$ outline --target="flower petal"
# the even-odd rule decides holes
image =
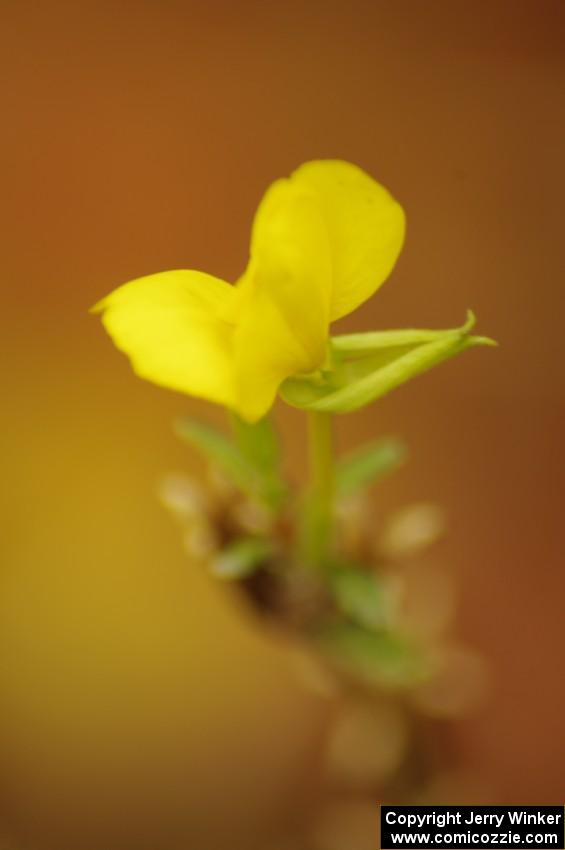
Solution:
[[[183,270],[165,272],[137,279],[118,288],[94,307],[93,312],[103,312],[103,323],[117,347],[129,357],[134,370],[139,376],[162,386],[232,407],[235,401],[235,386],[232,351],[233,326],[223,318],[234,298],[235,290],[228,283],[200,272]]]
[[[333,272],[333,287],[329,319],[333,321],[351,312],[373,294],[390,274],[403,244],[405,229],[405,217],[402,208],[380,184],[355,165],[340,160],[320,160],[304,163],[290,177],[292,185],[316,194],[326,225],[331,249]]]
[[[253,226],[250,263],[237,287],[236,328],[234,340],[238,404],[242,417],[252,421],[265,414],[273,402],[279,385],[288,376],[317,369],[325,360],[328,335],[331,288],[331,261],[327,230],[315,194],[286,180],[279,180],[270,187],[258,209]]]

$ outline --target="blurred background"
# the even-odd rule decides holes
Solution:
[[[158,2],[8,2],[1,4],[2,309],[0,314],[3,411],[0,717],[0,846],[9,850],[252,847],[276,824],[292,818],[309,794],[311,763],[328,706],[302,686],[270,640],[185,559],[177,531],[155,496],[163,473],[201,469],[172,433],[171,419],[189,411],[221,423],[221,412],[136,380],[87,308],[116,285],[140,275],[171,268],[198,268],[233,281],[246,264],[250,219],[266,185],[309,158],[338,157],[357,162],[390,188],[408,212],[408,241],[394,274],[373,300],[341,324],[341,329],[458,325],[470,306],[479,316],[478,331],[499,339],[500,349],[469,352],[363,412],[339,421],[339,439],[344,448],[380,434],[397,433],[408,441],[411,462],[375,494],[377,515],[414,500],[433,499],[447,508],[451,531],[440,552],[456,572],[460,595],[458,634],[487,658],[492,668],[491,695],[479,711],[457,724],[458,745],[486,803],[560,804],[565,786],[565,675],[563,535],[565,390],[563,256],[564,8],[558,0],[398,2]],[[300,480],[303,445],[301,416],[279,410],[292,474]]]

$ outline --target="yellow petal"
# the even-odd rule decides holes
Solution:
[[[317,198],[311,191],[295,186],[288,180],[279,180],[270,187],[258,209],[253,226],[250,263],[237,288],[236,327],[234,343],[238,404],[244,418],[254,420],[265,414],[273,402],[280,383],[288,376],[317,369],[325,359],[328,333],[331,290],[331,264],[327,230]]]
[[[290,177],[293,186],[314,193],[325,221],[331,252],[333,272],[333,285],[329,318],[333,321],[349,313],[371,296],[390,274],[403,244],[405,229],[404,211],[384,187],[355,165],[340,160],[321,160],[304,163]]]
[[[129,356],[134,371],[140,376],[162,386],[229,406],[235,404],[235,384],[232,351],[233,326],[224,319],[236,291],[228,283],[200,272],[183,270],[165,272],[137,279],[118,288],[94,307],[93,312],[103,312],[103,323],[117,347]]]
[[[97,305],[107,329],[118,347],[128,355],[137,374],[167,387],[224,404],[252,421],[266,414],[285,378],[318,369],[325,360],[330,322],[354,309],[382,283],[396,260],[403,239],[404,221],[402,210],[384,189],[354,165],[336,161],[318,161],[302,165],[290,178],[278,181],[269,188],[255,216],[249,265],[237,288],[202,273],[187,271],[168,272],[136,280],[120,288]]]

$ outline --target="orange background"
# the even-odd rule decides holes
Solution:
[[[452,326],[473,306],[482,332],[498,338],[501,348],[470,352],[364,412],[339,421],[342,446],[379,433],[399,432],[411,447],[411,463],[381,489],[376,511],[428,497],[447,506],[452,529],[443,553],[457,568],[461,595],[459,632],[489,659],[494,673],[490,703],[460,726],[460,741],[469,767],[479,773],[486,802],[561,803],[565,787],[563,569],[564,290],[563,286],[564,106],[563,6],[558,2],[293,2],[24,2],[1,4],[2,121],[1,324],[3,409],[0,754],[0,822],[16,848],[100,849],[243,846],[297,809],[308,785],[308,766],[325,705],[302,690],[271,645],[184,558],[175,528],[155,499],[156,482],[169,469],[190,469],[195,461],[171,434],[171,418],[189,410],[222,421],[219,412],[136,380],[86,308],[119,283],[154,270],[192,266],[233,280],[245,265],[251,215],[267,183],[309,158],[340,157],[359,163],[390,188],[408,212],[408,240],[397,269],[379,294],[341,327]],[[279,411],[296,475],[302,466],[300,416]]]

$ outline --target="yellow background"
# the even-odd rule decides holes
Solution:
[[[564,14],[560,2],[294,2],[13,2],[1,3],[2,168],[0,345],[2,350],[2,593],[0,605],[0,824],[17,848],[108,850],[243,846],[308,803],[309,773],[326,706],[301,688],[273,646],[185,560],[176,529],[156,501],[155,488],[164,471],[198,468],[170,431],[173,417],[195,411],[221,422],[220,412],[136,380],[86,308],[125,279],[168,268],[193,267],[233,280],[245,265],[251,216],[266,184],[308,158],[341,157],[360,164],[390,188],[408,212],[407,246],[389,283],[341,329],[457,325],[469,306],[479,314],[478,330],[500,340],[501,349],[472,351],[364,412],[340,421],[340,443],[346,447],[380,433],[399,432],[411,446],[411,463],[380,490],[375,510],[380,513],[416,499],[431,498],[447,505],[452,531],[441,553],[457,570],[461,596],[459,631],[493,666],[493,688],[489,705],[458,727],[466,764],[480,776],[486,802],[560,803],[565,765],[563,594],[564,415],[563,250]],[[279,413],[296,478],[302,467],[301,417],[284,409]]]

